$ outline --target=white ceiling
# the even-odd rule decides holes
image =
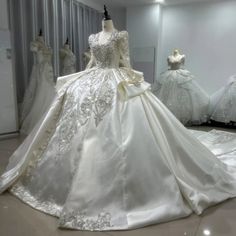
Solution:
[[[156,1],[154,0],[99,0],[100,3],[105,4],[111,7],[125,7],[137,5],[146,4],[154,3]],[[212,1],[218,2],[221,0],[165,0],[165,3],[162,5],[173,5],[186,3],[199,2],[205,2],[209,1],[214,2]]]

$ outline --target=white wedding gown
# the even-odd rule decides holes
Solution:
[[[229,78],[228,84],[223,87],[212,95],[211,99],[210,112],[210,118],[213,120],[220,122],[227,123],[232,122],[236,122],[236,75],[234,75]]]
[[[187,70],[180,67],[183,65],[183,59],[178,61],[170,61],[168,62],[171,68],[165,72],[161,74],[160,78],[156,82],[153,89],[153,92],[168,108],[184,125],[198,125],[207,121],[208,119],[209,97],[206,93],[198,84],[194,79],[194,76]]]
[[[70,48],[65,48],[61,48],[60,52],[61,60],[62,69],[61,71],[61,75],[67,75],[72,74],[76,72],[76,57],[73,52],[72,52]],[[67,46],[69,47],[69,45]]]
[[[204,209],[236,195],[236,168],[233,161],[236,157],[234,150],[236,143],[236,136],[228,133],[212,134],[194,133],[199,140],[176,119],[169,111],[150,91],[150,85],[143,80],[142,74],[131,69],[129,64],[127,32],[114,31],[108,41],[103,44],[99,43],[99,34],[91,35],[89,39],[92,52],[91,68],[81,72],[59,78],[57,85],[57,95],[47,114],[37,125],[22,144],[11,157],[6,172],[0,177],[0,193],[7,189],[13,194],[29,205],[37,209],[59,218],[59,227],[86,230],[120,230],[131,229],[188,216],[193,212],[201,214]],[[209,149],[218,154],[218,159]],[[198,141],[202,139],[203,145]]]
[[[55,95],[55,88],[53,75],[53,71],[51,59],[52,55],[51,49],[47,48],[43,49],[38,47],[36,42],[31,42],[31,49],[34,53],[35,58],[34,63],[31,74],[29,85],[25,93],[22,108],[20,120],[21,124],[21,133],[28,134],[33,128],[44,114],[47,110]]]

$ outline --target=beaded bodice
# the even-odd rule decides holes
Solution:
[[[176,57],[172,55],[170,56],[169,56],[167,60],[168,62],[168,64],[171,70],[177,70],[181,68],[184,64],[185,60],[185,55],[180,55],[177,57]]]
[[[129,53],[128,42],[128,34],[125,30],[120,32],[116,30],[111,33],[111,34],[110,38],[104,43],[99,43],[99,39],[100,33],[90,35],[89,40],[89,42],[91,50],[91,54],[90,66],[88,67],[96,66],[102,68],[118,68],[119,66],[130,67]]]
[[[35,64],[40,64],[47,63],[51,64],[52,54],[52,50],[51,48],[46,46],[47,45],[41,45],[43,44],[36,41],[32,41],[30,47],[31,50],[34,54],[34,58]]]

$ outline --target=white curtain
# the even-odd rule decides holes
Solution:
[[[41,28],[47,44],[53,49],[53,63],[55,78],[59,76],[60,72],[59,54],[59,50],[65,42],[68,36],[71,47],[77,58],[77,71],[83,70],[85,66],[83,62],[82,56],[88,47],[88,37],[91,33],[95,33],[101,30],[102,13],[84,5],[76,0],[10,0],[9,9],[11,13],[10,24],[13,35],[13,50],[15,61],[15,70],[18,102],[22,101],[24,93],[29,81],[33,60],[32,54],[29,48],[30,42],[36,38]]]

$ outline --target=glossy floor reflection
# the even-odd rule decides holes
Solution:
[[[170,222],[130,231],[95,232],[90,232],[66,230],[61,230],[57,228],[57,219],[33,209],[13,196],[6,192],[0,196],[0,236],[58,236],[75,236],[73,235],[90,236],[94,235],[101,236],[144,236],[222,236],[236,236],[236,225],[235,221],[236,217],[236,199],[229,200],[216,206],[212,207],[207,210],[200,217],[194,214],[187,218]],[[0,140],[0,173],[2,173],[7,165],[8,159],[11,154],[21,142],[23,138],[16,138],[4,140]],[[193,129],[210,131],[213,128],[207,127],[193,127]],[[232,132],[236,132],[236,129],[224,129],[220,129]]]

